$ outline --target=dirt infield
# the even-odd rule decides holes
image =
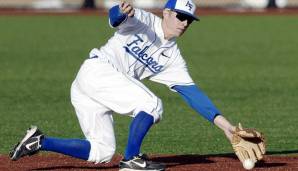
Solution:
[[[116,155],[110,163],[106,164],[95,164],[65,156],[63,155],[49,154],[47,155],[37,155],[30,157],[25,157],[17,161],[11,161],[8,157],[4,155],[0,156],[0,171],[18,171],[41,170],[71,170],[86,171],[93,170],[118,171],[118,164],[121,159],[121,155]],[[156,155],[151,157],[152,160],[160,162],[165,163],[167,167],[166,171],[231,171],[244,170],[240,162],[235,158],[233,154],[227,154],[225,155],[166,155],[158,156]],[[293,156],[289,157],[283,156],[277,156],[267,155],[263,162],[257,164],[253,170],[287,171],[291,171],[298,170],[298,156]]]

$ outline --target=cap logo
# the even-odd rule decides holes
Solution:
[[[193,6],[188,0],[185,6],[189,8],[189,11],[191,11],[193,7]]]

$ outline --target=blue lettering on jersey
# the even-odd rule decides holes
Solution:
[[[148,50],[150,46],[145,46],[142,50],[139,46],[138,47],[139,43],[144,42],[144,41],[141,37],[136,34],[135,35],[136,39],[131,42],[126,45],[128,46],[124,46],[125,51],[135,58],[143,64],[151,71],[154,73],[156,73],[160,72],[163,67],[163,66],[158,64],[154,59],[153,57],[149,56],[146,52],[147,48]]]

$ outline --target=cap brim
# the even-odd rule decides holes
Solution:
[[[186,12],[182,10],[176,9],[172,9],[172,10],[177,12],[182,13],[191,17],[195,20],[198,21],[200,21],[200,19],[196,16]]]

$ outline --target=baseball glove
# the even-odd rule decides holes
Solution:
[[[265,139],[263,134],[259,132],[254,129],[248,128],[243,129],[240,123],[239,122],[239,126],[238,126],[233,134],[232,141],[232,146],[237,156],[242,163],[247,159],[250,159],[255,162],[262,159],[264,154],[265,154]]]

